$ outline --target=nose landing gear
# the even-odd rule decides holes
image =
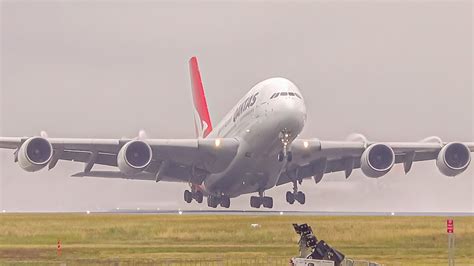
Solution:
[[[297,181],[293,182],[293,191],[287,191],[286,194],[286,200],[289,204],[293,204],[296,201],[303,205],[304,203],[305,205],[305,195],[303,192],[299,191],[298,190],[297,185]]]
[[[291,162],[292,160],[292,152],[290,151],[286,151],[286,156],[284,150],[283,150],[279,152],[277,156],[278,161],[281,162],[286,158],[288,162]]]
[[[288,146],[290,142],[291,138],[291,133],[288,131],[285,130],[280,133],[279,138],[283,145],[283,147],[282,151],[279,152],[277,158],[279,162],[281,162],[286,158],[287,161],[290,162],[292,161],[292,154],[290,150],[289,152]]]

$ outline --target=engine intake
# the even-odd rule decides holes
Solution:
[[[437,157],[436,164],[441,173],[447,176],[455,176],[460,174],[466,170],[469,165],[471,160],[471,156],[469,148],[465,145],[461,143],[457,143],[453,142],[446,145],[442,148]]]
[[[378,178],[384,175],[390,171],[393,166],[395,162],[395,156],[394,152],[392,148],[384,144],[373,144],[366,149],[362,155],[361,160],[361,169],[364,174],[369,177],[374,178]]]
[[[19,166],[24,170],[30,172],[34,172],[40,170],[46,166],[50,161],[52,157],[53,153],[53,148],[51,144],[47,139],[40,137],[34,137],[30,138],[23,143],[18,151],[17,156]]]
[[[117,159],[117,163],[119,168],[122,173],[129,174],[136,174],[146,169],[150,163],[152,159],[152,150],[150,146],[146,143],[138,140],[134,140],[127,143],[123,146],[119,152]]]

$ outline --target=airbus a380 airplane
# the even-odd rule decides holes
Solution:
[[[53,169],[59,160],[77,161],[85,163],[84,171],[73,176],[101,177],[189,183],[190,189],[184,191],[184,200],[189,203],[194,199],[201,204],[205,195],[209,206],[215,208],[219,205],[226,208],[230,207],[230,198],[249,193],[257,193],[249,199],[252,207],[273,208],[273,199],[264,195],[265,191],[282,184],[293,183],[293,191],[286,192],[286,201],[292,205],[295,201],[305,204],[305,194],[297,189],[304,179],[312,178],[316,184],[320,182],[324,174],[342,171],[348,179],[354,169],[360,168],[365,175],[372,178],[378,178],[389,172],[394,164],[402,163],[407,174],[410,170],[414,161],[436,160],[436,164],[441,173],[448,176],[456,176],[466,170],[471,160],[471,154],[474,150],[474,142],[467,143],[453,142],[445,143],[435,136],[419,142],[371,142],[361,135],[352,135],[345,141],[325,141],[317,139],[297,139],[307,119],[305,104],[301,92],[291,81],[283,78],[270,78],[255,85],[224,118],[216,127],[212,127],[196,58],[192,57],[189,62],[195,115],[196,139],[148,139],[142,132],[136,139],[80,139],[48,138],[45,133],[34,137],[0,137],[0,148],[14,149],[14,160],[23,169],[30,172],[38,171],[46,167]],[[95,164],[118,167],[118,171],[92,171]]]

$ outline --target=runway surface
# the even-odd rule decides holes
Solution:
[[[141,209],[140,210],[132,209],[113,209],[106,211],[89,211],[57,212],[23,212],[19,211],[7,212],[8,213],[91,213],[95,214],[99,213],[108,214],[168,214],[195,215],[240,215],[263,216],[279,215],[292,216],[389,216],[412,217],[426,216],[437,217],[474,217],[474,212],[329,212],[307,211],[271,211],[249,210],[187,210],[183,209],[169,210]]]

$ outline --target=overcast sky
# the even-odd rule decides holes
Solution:
[[[416,141],[435,134],[447,141],[473,141],[473,105],[472,2],[393,1],[382,3],[373,1],[341,2],[258,3],[240,2],[218,3],[111,1],[53,1],[49,2],[1,1],[1,43],[0,132],[1,136],[32,136],[45,129],[51,137],[111,138],[134,137],[140,129],[145,129],[151,138],[194,138],[194,130],[187,62],[192,55],[198,56],[212,121],[216,124],[251,87],[263,79],[276,76],[289,77],[300,89],[307,103],[308,119],[302,137],[315,137],[328,140],[341,140],[354,131],[364,133],[371,140],[396,141]],[[380,179],[365,178],[358,169],[347,181],[342,173],[328,174],[319,185],[307,179],[301,188],[306,194],[306,205],[288,206],[283,194],[292,187],[288,184],[269,191],[276,210],[353,211],[474,211],[474,166],[454,179],[441,176],[433,162],[416,163],[407,177],[400,165]],[[80,163],[62,162],[51,172],[26,173],[13,163],[12,151],[4,150],[0,152],[0,208],[9,211],[73,211],[130,208],[192,209],[207,208],[205,204],[184,204],[182,192],[188,185],[152,182],[68,177],[84,168]],[[232,209],[249,209],[249,194],[232,200]]]

